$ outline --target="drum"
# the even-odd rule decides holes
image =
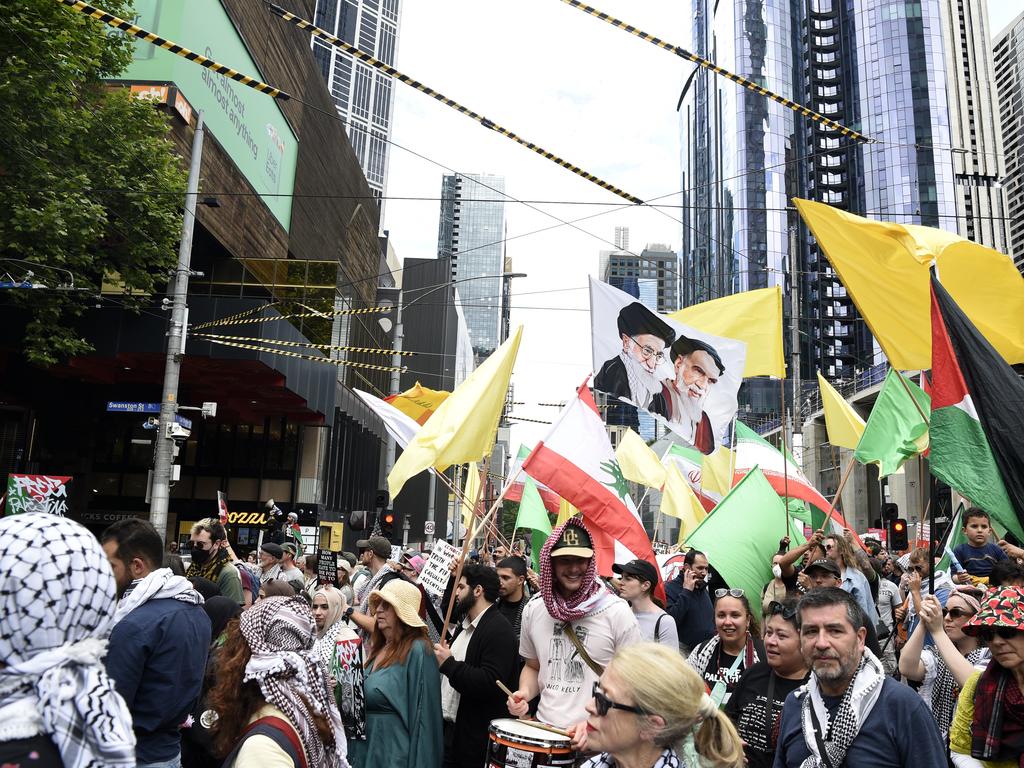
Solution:
[[[491,722],[489,729],[489,741],[485,768],[569,768],[575,764],[578,755],[572,748],[568,737],[532,726],[528,723],[514,719],[498,719]]]

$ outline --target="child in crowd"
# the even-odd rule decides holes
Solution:
[[[957,574],[954,578],[959,583],[969,583],[987,585],[994,564],[1007,559],[1006,553],[989,539],[992,531],[988,513],[978,508],[970,508],[963,513],[963,531],[967,541],[956,546],[952,552],[967,572]]]

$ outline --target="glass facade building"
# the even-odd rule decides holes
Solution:
[[[505,182],[503,177],[489,174],[457,174],[443,176],[438,241],[438,258],[450,258],[452,279],[460,282],[458,289],[477,365],[489,355],[502,341],[503,292],[505,220],[504,216]],[[492,279],[466,279],[494,275]]]
[[[1020,13],[998,36],[994,44],[995,69],[1000,73],[998,88],[999,106],[1006,165],[1005,189],[1009,220],[1009,252],[1020,270],[1024,273],[1024,13]]]
[[[393,103],[393,83],[390,77],[354,59],[352,55],[314,38],[311,43],[314,57],[326,82],[338,113],[344,121],[351,144],[373,193],[378,197],[383,196],[386,188]],[[401,0],[317,0],[314,18],[315,24],[388,65],[394,65],[398,36]]]

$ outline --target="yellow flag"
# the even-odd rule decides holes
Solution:
[[[986,338],[1010,364],[1024,363],[1024,279],[1006,255],[939,229],[869,220],[816,202],[794,199],[796,206],[847,289],[856,306],[895,369],[928,369],[931,365],[931,337],[929,263],[935,261],[942,284]]]
[[[855,450],[865,429],[865,421],[856,412],[853,408],[831,385],[819,371],[817,374],[826,423],[828,437],[831,444]]]
[[[615,453],[622,475],[625,479],[655,488],[661,488],[665,481],[666,469],[656,454],[633,429],[627,429],[624,434]]]
[[[495,439],[498,422],[504,406],[512,371],[522,334],[520,325],[511,337],[496,350],[461,384],[446,398],[401,454],[388,477],[388,485],[391,498],[396,498],[409,478],[430,467],[441,467],[481,460],[491,449]]]
[[[462,505],[462,517],[463,527],[467,536],[473,529],[474,506],[479,492],[480,482],[480,475],[479,468],[476,462],[470,462],[467,467],[467,474],[463,492],[464,501]]]
[[[732,477],[734,464],[732,451],[720,445],[713,453],[703,456],[701,470],[701,488],[714,494],[725,496],[733,486]]]
[[[688,483],[674,463],[667,466],[666,479],[662,493],[661,506],[662,513],[676,518],[681,521],[680,542],[701,523],[707,514]]]
[[[422,426],[449,395],[449,391],[439,390],[434,390],[424,387],[417,381],[413,387],[406,391],[384,399],[397,409],[411,418]]]
[[[555,527],[561,526],[565,522],[578,514],[578,510],[565,499],[561,499]]]
[[[743,377],[766,375],[784,378],[786,369],[784,357],[782,330],[782,305],[781,288],[777,286],[738,293],[685,308],[669,315],[672,319],[714,335],[737,339],[747,343],[746,359]]]

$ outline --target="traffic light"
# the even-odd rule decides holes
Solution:
[[[884,503],[882,506],[882,518],[886,521],[895,521],[899,516],[898,505],[894,503]]]
[[[365,510],[353,510],[349,516],[349,528],[354,531],[365,531],[367,527],[367,523],[369,515]]]
[[[380,517],[381,535],[393,542],[394,521],[395,517],[394,512],[390,510],[385,510]]]
[[[899,552],[909,550],[908,528],[907,521],[901,517],[896,519],[887,521],[887,529],[888,549],[892,552]]]

